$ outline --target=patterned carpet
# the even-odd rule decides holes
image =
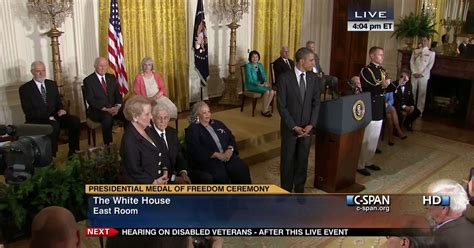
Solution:
[[[377,154],[374,162],[382,167],[382,171],[374,172],[368,178],[357,174],[357,182],[364,184],[368,188],[363,192],[386,193],[424,193],[429,183],[442,178],[450,178],[460,182],[467,177],[469,169],[474,165],[474,145],[466,144],[419,132],[409,133],[409,138],[405,140],[395,140],[396,145],[388,146],[384,143],[379,147],[383,150],[383,154]],[[370,248],[385,247],[385,237],[349,237],[331,238],[284,237],[280,238],[226,238],[225,247],[331,247],[365,247]],[[266,162],[253,165],[251,171],[254,183],[279,183],[279,158],[275,158]],[[311,153],[305,192],[325,193],[312,187],[314,179],[314,146]]]

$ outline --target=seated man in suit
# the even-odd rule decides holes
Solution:
[[[287,46],[282,46],[280,52],[280,57],[276,59],[273,63],[274,79],[273,79],[275,84],[280,74],[289,70],[292,70],[294,67],[294,62],[290,59],[288,57],[288,53],[289,51]]]
[[[403,119],[403,115],[406,115],[404,122],[403,120],[403,125],[408,131],[412,131],[412,124],[421,114],[420,110],[415,106],[414,96],[413,94],[412,85],[410,81],[410,71],[407,69],[403,69],[402,74],[398,82],[395,82],[396,89],[394,95],[394,106],[398,114],[398,118],[401,122]]]
[[[313,41],[307,41],[306,43],[306,47],[310,49],[315,55],[315,64],[313,67],[313,71],[318,77],[322,79],[323,80],[319,80],[320,84],[320,93],[323,94],[325,93],[325,88],[331,89],[334,95],[337,91],[338,78],[334,76],[329,75],[325,75],[325,74],[320,64],[320,60],[318,55],[315,50],[315,42]]]
[[[106,72],[108,67],[108,62],[104,57],[100,57],[95,60],[94,68],[95,66],[95,72],[86,77],[83,82],[86,100],[89,106],[87,110],[87,116],[92,120],[101,123],[102,129],[103,141],[105,145],[110,144],[113,140],[112,133],[113,119],[124,120],[123,114],[121,110],[122,100],[122,96],[117,85],[115,76]]]
[[[147,131],[155,142],[159,142],[163,143],[163,146],[167,148],[168,156],[170,161],[169,178],[169,182],[173,182],[179,184],[191,184],[191,177],[193,182],[199,184],[208,184],[212,183],[212,176],[208,173],[188,168],[188,163],[183,153],[182,148],[179,142],[177,131],[175,128],[168,126],[170,118],[170,109],[165,105],[158,103],[152,108],[152,118],[153,122]]]
[[[453,180],[447,179],[442,179],[433,183],[428,186],[428,193],[434,195],[444,195],[449,196],[449,206],[429,206],[428,210],[430,217],[435,224],[433,233],[435,246],[447,248],[451,247],[462,248],[474,247],[474,239],[471,237],[474,232],[474,223],[470,222],[463,214],[465,211],[469,202],[466,191],[460,184]]]
[[[46,72],[44,63],[40,61],[36,61],[31,64],[31,72],[33,76],[32,80],[22,85],[19,89],[21,104],[25,117],[26,123],[39,124],[50,124],[53,128],[52,134],[50,135],[52,147],[52,153],[54,157],[58,148],[58,141],[60,130],[60,128],[68,129],[69,139],[69,148],[68,157],[71,157],[75,152],[79,150],[80,122],[78,117],[68,114],[64,108],[56,82],[49,80],[45,77]]]

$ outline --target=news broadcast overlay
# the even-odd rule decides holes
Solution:
[[[85,185],[88,196],[88,208],[89,226],[86,230],[86,236],[153,236],[157,235],[168,236],[208,235],[217,236],[357,236],[416,235],[426,233],[426,226],[419,224],[407,225],[402,223],[420,223],[409,220],[425,217],[426,206],[449,206],[449,196],[438,195],[357,194],[291,194],[275,185]]]
[[[378,1],[372,4],[366,4],[355,1],[350,1],[349,3],[347,17],[348,15],[347,30],[350,31],[394,31],[394,21],[393,0],[387,0],[383,1]]]

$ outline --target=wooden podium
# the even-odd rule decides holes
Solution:
[[[321,189],[329,193],[353,193],[362,191],[365,187],[355,182],[355,178],[358,161],[365,128],[371,122],[371,101],[370,92],[357,95],[346,96],[333,100],[321,102],[316,133],[315,158],[315,176],[314,187]]]

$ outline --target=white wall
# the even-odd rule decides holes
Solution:
[[[31,79],[30,66],[33,61],[40,60],[45,61],[48,78],[53,78],[52,60],[50,40],[45,34],[49,29],[48,25],[43,26],[35,19],[29,15],[27,7],[27,0],[1,0],[0,5],[0,30],[2,30],[0,52],[0,123],[13,124],[24,123],[24,117],[19,100],[18,89],[21,84]],[[64,83],[65,97],[71,101],[71,112],[76,114],[83,113],[82,106],[82,97],[80,93],[80,83],[86,75],[93,71],[93,61],[98,55],[98,1],[84,0],[75,0],[73,18],[67,17],[65,23],[58,29],[64,32],[59,39]]]
[[[226,26],[228,22],[224,20],[220,24],[214,14],[212,16],[212,4],[213,0],[204,0],[204,8],[207,27],[209,55],[209,64],[210,76],[208,82],[207,92],[210,97],[221,96],[224,88],[223,78],[228,77],[229,48],[230,38],[230,29]],[[241,26],[237,30],[237,61],[247,61],[249,51],[252,50],[253,40],[252,34],[253,32],[253,8],[249,6],[249,12],[237,23]],[[194,54],[189,44],[188,48],[189,60],[189,79],[190,101],[193,102],[200,100],[200,80],[194,68]],[[197,4],[197,0],[187,0],[188,31],[188,43],[191,44],[190,36],[192,38],[195,13]],[[253,7],[253,0],[250,1]]]

